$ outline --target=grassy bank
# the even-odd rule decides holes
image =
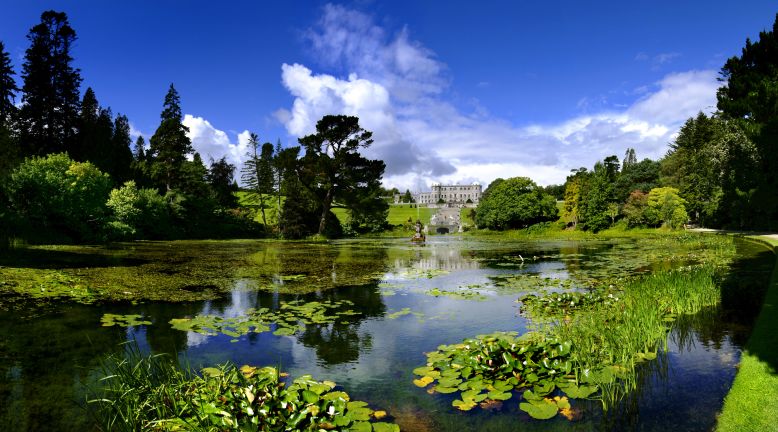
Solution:
[[[774,401],[778,399],[778,331],[778,309],[778,265],[773,272],[762,309],[742,356],[739,370],[730,392],[726,397],[722,413],[719,418],[717,428],[718,432],[771,431],[778,431],[778,425],[775,421],[775,411]],[[778,250],[778,240],[760,236],[759,240],[769,243],[774,250]]]

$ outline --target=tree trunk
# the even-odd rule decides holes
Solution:
[[[323,235],[324,231],[326,228],[327,220],[333,198],[333,190],[331,187],[327,192],[327,193],[323,202],[323,206],[318,233],[319,235]]]

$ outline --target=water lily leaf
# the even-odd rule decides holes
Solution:
[[[387,416],[387,415],[386,411],[380,410],[378,410],[373,412],[373,417],[378,420],[379,420]]]
[[[356,432],[371,432],[372,428],[371,423],[364,421],[360,422],[354,422],[351,426],[349,430],[349,431]]]
[[[487,394],[487,398],[495,400],[504,401],[510,399],[512,396],[512,394],[507,392],[492,391]]]
[[[459,389],[455,387],[444,387],[439,385],[434,388],[436,392],[444,394],[448,394],[453,393],[458,391]]]
[[[588,386],[584,385],[578,386],[573,384],[566,386],[562,389],[567,396],[574,399],[586,398],[597,391],[597,386]]]
[[[543,398],[533,393],[532,390],[527,390],[523,392],[523,398],[528,401],[539,401],[543,399]]]
[[[319,396],[315,393],[313,391],[307,390],[303,390],[302,393],[302,397],[304,401],[310,404],[312,404],[317,403],[319,400]]]
[[[569,409],[571,406],[567,397],[561,396],[563,397],[557,396],[556,395],[553,400],[560,409]]]
[[[533,418],[541,420],[544,420],[552,418],[557,415],[558,409],[556,404],[547,400],[543,400],[542,402],[536,403],[520,403],[520,409],[528,413]]]
[[[452,406],[453,406],[462,411],[468,411],[475,407],[476,406],[476,402],[472,400],[465,401],[457,399],[452,402]]]
[[[399,432],[400,428],[398,425],[389,423],[381,422],[376,422],[378,423],[373,423],[372,428],[373,426],[373,432]]]
[[[424,388],[435,380],[432,377],[428,376],[421,377],[423,378],[413,380],[413,383],[418,387]]]
[[[274,335],[279,336],[291,336],[295,334],[296,330],[292,328],[281,327],[276,329],[273,333]]]

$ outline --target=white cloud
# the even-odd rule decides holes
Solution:
[[[316,121],[326,114],[358,115],[363,127],[374,132],[375,145],[367,152],[370,157],[383,159],[387,164],[385,185],[424,190],[432,181],[488,183],[496,177],[528,176],[541,184],[562,183],[571,168],[591,167],[596,161],[613,154],[621,156],[628,147],[635,148],[639,157],[657,158],[663,155],[683,122],[700,111],[711,111],[715,105],[716,72],[712,70],[692,71],[668,75],[650,87],[642,89],[638,100],[623,108],[582,115],[552,124],[515,124],[490,115],[485,109],[476,109],[475,114],[462,112],[443,97],[449,83],[445,65],[438,61],[430,50],[410,38],[406,28],[391,37],[367,15],[338,6],[326,6],[322,18],[308,36],[324,64],[345,70],[348,78],[339,78],[332,74],[314,72],[306,66],[295,64],[282,66],[282,82],[294,98],[291,108],[278,110],[275,116],[292,135],[300,136],[313,132]],[[657,61],[668,62],[677,55],[671,53]],[[655,60],[644,54],[638,59]]]
[[[239,171],[248,149],[249,130],[244,131],[237,135],[237,142],[232,142],[226,132],[213,127],[209,121],[201,117],[196,117],[186,113],[182,122],[185,126],[189,128],[187,135],[190,139],[195,150],[200,153],[207,166],[211,159],[216,160],[226,156],[228,162],[236,166]],[[236,171],[236,177],[240,176]]]

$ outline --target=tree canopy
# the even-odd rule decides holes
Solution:
[[[555,219],[558,213],[555,199],[546,193],[530,179],[526,177],[515,177],[501,181],[493,187],[490,185],[490,193],[480,201],[476,215],[476,223],[481,227],[498,230],[514,228],[521,228],[536,223]]]

